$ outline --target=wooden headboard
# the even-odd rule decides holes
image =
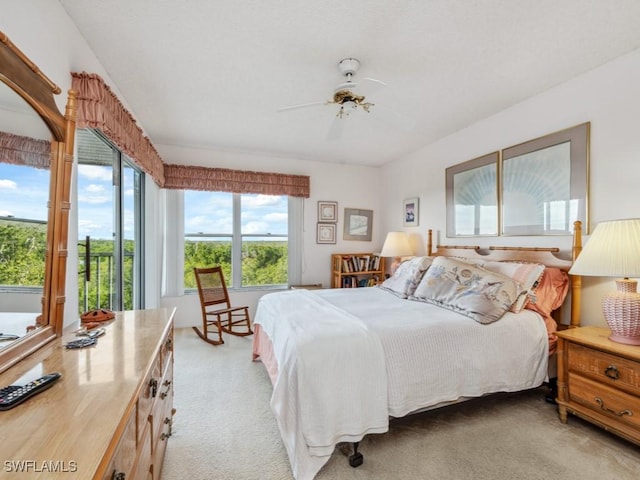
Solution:
[[[427,256],[451,256],[488,261],[522,261],[543,264],[547,266],[560,268],[568,272],[582,249],[582,224],[577,220],[574,224],[574,230],[571,255],[571,259],[564,259],[558,256],[560,248],[492,246],[488,247],[488,253],[481,253],[481,246],[455,245],[438,245],[433,249],[433,231],[428,229],[427,244]],[[580,326],[580,313],[582,280],[580,276],[570,275],[570,325],[563,325],[558,322],[559,329],[566,327],[570,328]],[[558,319],[561,315],[561,311],[555,312]]]

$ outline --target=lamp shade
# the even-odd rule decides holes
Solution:
[[[569,274],[585,276],[640,277],[640,219],[624,219],[603,222],[598,224],[570,270]]]
[[[383,257],[400,257],[413,255],[413,251],[410,245],[408,237],[405,232],[388,232],[380,254]]]

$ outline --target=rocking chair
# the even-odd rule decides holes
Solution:
[[[222,336],[223,332],[238,336],[247,336],[253,334],[251,327],[250,318],[247,306],[232,307],[230,301],[222,270],[220,266],[209,268],[193,268],[196,279],[201,306],[203,325],[202,331],[197,327],[192,327],[203,340],[214,345],[219,345],[224,343]],[[242,325],[240,331],[234,330],[234,326]],[[209,334],[217,335],[217,339],[209,338]]]

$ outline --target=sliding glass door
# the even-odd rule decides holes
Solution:
[[[143,174],[128,157],[97,132],[88,129],[78,130],[78,196],[79,292],[80,312],[103,307],[112,310],[127,310],[144,308],[143,289],[143,181]]]

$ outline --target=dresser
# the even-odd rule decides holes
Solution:
[[[594,327],[581,327],[558,332],[558,396],[559,414],[562,422],[566,424],[568,412],[574,414],[630,441],[640,445],[640,347],[616,343],[609,340],[610,330],[606,328]]]
[[[115,319],[105,325],[106,332],[94,347],[70,350],[63,345],[75,338],[76,325],[69,327],[62,336],[0,375],[0,385],[21,384],[48,373],[59,372],[63,375],[52,387],[8,411],[0,411],[2,430],[0,477],[35,479],[67,478],[109,480],[148,480],[160,478],[164,455],[171,430],[173,415],[173,311],[164,309],[117,312]]]

